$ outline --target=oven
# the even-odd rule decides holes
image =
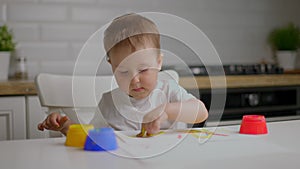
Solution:
[[[211,120],[207,120],[206,126],[224,125],[240,124],[243,115],[250,114],[264,115],[268,121],[278,121],[294,119],[300,119],[300,86],[285,86],[283,87],[270,87],[236,88],[227,88],[225,106],[220,122]],[[264,74],[283,74],[283,69],[274,65],[264,64],[259,64],[257,65],[224,65],[223,67],[226,75],[241,75]],[[210,115],[208,116],[212,116],[214,112],[221,112],[217,110],[210,109],[212,95],[210,89],[193,89],[187,90],[203,101],[209,111]],[[207,76],[207,69],[214,74],[214,66],[191,66],[190,69],[194,76]],[[204,123],[192,125],[194,127],[202,127]],[[178,71],[181,76],[185,76],[185,73]]]
[[[300,87],[294,86],[289,86],[287,87],[271,87],[249,88],[239,88],[227,89],[225,105],[223,113],[221,117],[220,125],[226,125],[239,124],[241,120],[243,115],[250,114],[264,115],[268,121],[278,121],[294,119],[300,119]],[[209,111],[209,112],[213,112],[217,110],[210,109],[211,101],[211,90],[199,90],[200,98],[204,103]],[[194,125],[194,127],[199,127],[203,126],[203,123]],[[212,126],[215,124],[214,121],[208,121],[211,123],[207,126]],[[192,93],[196,93],[196,91],[189,91]]]

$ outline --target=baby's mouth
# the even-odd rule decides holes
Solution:
[[[140,87],[138,88],[131,89],[136,92],[140,92],[144,90],[144,88],[142,87]]]

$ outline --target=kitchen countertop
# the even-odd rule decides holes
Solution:
[[[0,81],[0,96],[6,96],[23,95],[37,95],[36,87],[34,81],[32,80],[9,80],[7,81]]]
[[[213,84],[213,88],[225,88],[223,87],[232,88],[240,88],[263,87],[267,87],[290,86],[299,86],[300,84],[300,74],[276,74],[272,75],[239,75],[225,76],[227,77],[221,76],[210,76],[212,77],[204,76],[196,76],[195,78],[189,77],[181,77],[179,82],[181,86],[182,86],[186,89],[193,89],[197,88],[202,89],[208,89],[212,88],[211,84]]]
[[[300,74],[279,74],[277,75],[240,75],[226,76],[226,86],[222,85],[225,80],[223,76],[210,76],[212,77],[205,76],[185,77],[180,77],[180,82],[179,80],[180,85],[187,89],[196,89],[194,88],[203,89],[211,89],[211,82],[213,82],[213,88],[221,88],[225,87],[230,88],[238,88],[261,87],[265,87],[288,86],[300,86]],[[33,80],[10,80],[6,81],[0,81],[0,96],[26,95],[36,95],[37,93],[36,87]]]

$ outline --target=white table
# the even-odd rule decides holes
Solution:
[[[212,169],[216,168],[229,169],[242,169],[246,168],[253,169],[282,169],[291,168],[300,169],[300,120],[293,121],[288,121],[268,123],[269,134],[265,135],[244,135],[238,134],[239,126],[235,126],[221,127],[217,129],[216,133],[228,134],[228,136],[214,136],[204,144],[199,144],[198,139],[190,134],[186,137],[179,138],[185,134],[175,133],[169,133],[158,136],[153,140],[144,138],[140,139],[132,138],[125,138],[126,143],[119,140],[119,149],[112,154],[107,152],[93,152],[87,151],[77,148],[64,146],[65,138],[57,138],[29,140],[4,141],[0,142],[0,169],[33,169],[37,168],[52,169],[57,168],[64,169],[107,168],[112,169],[131,168],[146,169],[150,168],[177,169],[207,168]],[[153,141],[157,142],[162,141],[158,145],[164,146],[163,142],[167,143],[170,138],[174,140],[180,140],[179,144],[164,153],[145,159],[134,159],[122,157],[114,154],[122,154],[133,155],[143,149],[147,152],[152,145]],[[134,146],[130,139],[136,141]],[[123,140],[125,135],[122,134]]]

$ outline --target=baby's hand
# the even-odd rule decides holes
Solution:
[[[147,136],[150,136],[159,132],[160,130],[161,123],[167,120],[168,119],[168,115],[164,112],[159,113],[152,111],[150,112],[144,116],[143,120],[142,129],[146,130]]]
[[[62,116],[58,113],[54,112],[54,113],[49,114],[45,120],[41,123],[38,124],[38,129],[42,131],[45,129],[49,130],[60,131],[65,127],[64,124],[65,124],[69,121],[70,121],[67,116]]]

